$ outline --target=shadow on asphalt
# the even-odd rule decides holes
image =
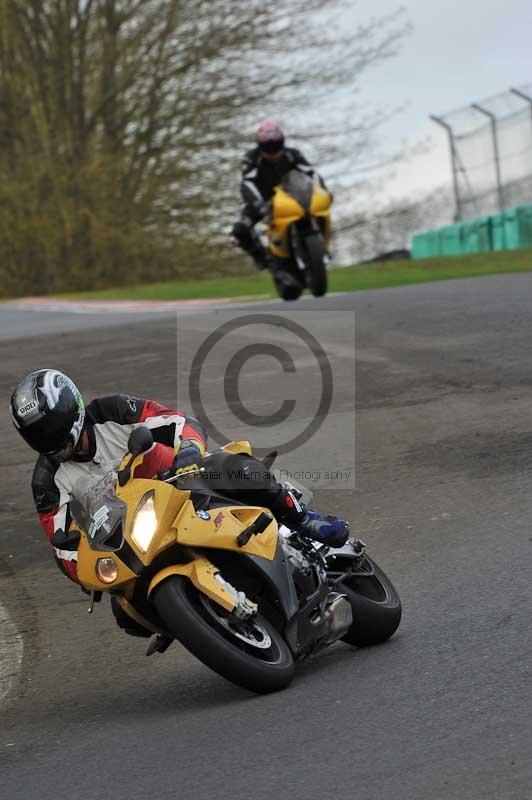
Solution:
[[[167,671],[162,677],[161,684],[147,687],[144,680],[132,684],[131,675],[127,675],[127,689],[118,666],[116,683],[108,673],[102,682],[88,684],[80,680],[77,692],[68,693],[68,707],[75,710],[69,721],[82,725],[101,724],[112,708],[112,719],[119,722],[130,719],[137,721],[140,713],[149,718],[158,717],[162,719],[186,712],[230,708],[233,715],[236,704],[264,701],[265,696],[255,694],[231,684],[194,659],[189,663],[179,665],[179,676],[177,681],[169,681]],[[323,681],[329,685],[337,668],[348,666],[348,662],[360,665],[361,658],[367,664],[370,654],[384,649],[388,650],[401,637],[397,636],[385,644],[359,650],[341,642],[327,650],[297,664],[293,682],[285,691],[319,691]],[[25,716],[25,723],[37,727],[65,721],[65,707],[59,702],[54,705],[29,709]],[[279,696],[278,692],[271,697]]]

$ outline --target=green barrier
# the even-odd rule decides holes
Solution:
[[[492,231],[492,246],[494,251],[502,251],[508,249],[506,243],[505,213],[501,214],[493,215],[491,219]]]
[[[532,205],[520,206],[521,220],[521,246],[525,248],[532,247]]]
[[[487,252],[493,250],[492,237],[492,220],[491,216],[484,216],[478,220],[479,230],[479,248],[481,252]]]
[[[417,259],[429,258],[431,255],[429,243],[429,235],[425,233],[414,235],[412,242],[412,258]]]
[[[463,253],[475,253],[518,249],[532,247],[532,205],[528,204],[509,209],[500,214],[482,217],[474,221],[456,224],[418,234],[412,240],[412,259],[427,258],[439,255],[457,255]]]
[[[478,252],[478,242],[477,227],[475,222],[463,224],[463,236],[464,248],[463,252],[468,253],[473,253]]]
[[[465,247],[462,252],[473,253],[486,252],[492,250],[491,217],[486,216],[472,222],[463,224],[463,239]]]
[[[439,235],[440,243],[440,250],[442,255],[452,255],[461,254],[463,251],[463,224],[454,224],[440,229]]]
[[[518,206],[505,212],[505,230],[507,245],[507,249],[516,249],[532,247],[532,206],[528,205],[522,206]]]
[[[507,210],[503,213],[504,223],[505,241],[506,245],[505,249],[511,250],[520,248],[519,226],[518,221],[517,208]]]
[[[429,251],[431,256],[437,256],[441,254],[440,230],[436,229],[428,232],[428,245]]]

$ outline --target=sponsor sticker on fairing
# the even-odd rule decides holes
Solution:
[[[94,514],[88,531],[88,536],[92,539],[100,528],[103,527],[109,532],[109,527],[108,523],[109,519],[109,509],[104,505],[97,510]]]

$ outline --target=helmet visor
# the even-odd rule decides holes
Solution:
[[[284,147],[284,139],[278,140],[271,140],[263,142],[258,143],[259,150],[263,153],[269,155],[277,155],[281,153]]]
[[[20,427],[19,432],[30,447],[39,452],[45,454],[56,453],[64,448],[68,443],[70,439],[70,433],[75,420],[76,413],[66,417],[56,418],[49,416],[51,415],[44,416],[27,427]]]

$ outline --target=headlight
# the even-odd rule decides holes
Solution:
[[[98,579],[104,583],[111,583],[117,578],[118,572],[118,567],[115,561],[112,557],[107,557],[103,558],[99,558],[96,563],[96,572]]]
[[[154,491],[152,490],[144,495],[136,511],[133,521],[131,536],[133,540],[140,550],[144,553],[148,551],[157,528],[157,520],[155,512]]]

